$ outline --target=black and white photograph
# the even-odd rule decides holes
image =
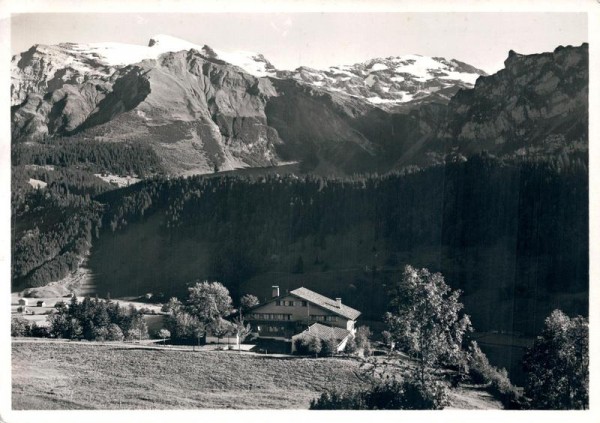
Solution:
[[[590,374],[590,321],[595,310],[590,292],[592,271],[594,166],[590,110],[598,98],[589,81],[600,69],[591,60],[600,3],[587,8],[512,10],[409,8],[314,9],[248,8],[130,9],[11,9],[3,23],[6,29],[1,163],[4,209],[2,263],[4,309],[0,421],[74,421],[73,410],[104,410],[94,421],[111,421],[140,412],[149,422],[156,411],[195,411],[173,421],[201,420],[210,410],[308,410],[302,419],[359,419],[360,414],[324,414],[316,410],[395,410],[372,415],[398,421],[403,410],[433,410],[467,422],[473,410],[491,410],[496,418],[538,421],[536,410],[568,410],[561,421],[593,421],[595,386]],[[242,413],[218,420],[243,420]]]

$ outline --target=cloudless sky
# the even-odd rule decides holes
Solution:
[[[527,54],[554,50],[559,45],[579,45],[587,40],[587,15],[582,13],[357,13],[224,14],[220,13],[194,14],[65,14],[14,14],[11,23],[11,44],[13,54],[26,50],[34,44],[55,44],[61,42],[85,43],[110,41],[146,45],[153,35],[166,34],[225,51],[246,50],[262,53],[279,69],[293,69],[301,65],[320,68],[338,64],[351,64],[372,58],[416,54],[458,59],[491,73],[501,69],[510,49]]]

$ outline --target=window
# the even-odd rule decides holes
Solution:
[[[294,306],[294,301],[288,301],[288,306]]]
[[[307,301],[302,301],[302,307],[307,307],[308,303]]]
[[[281,306],[281,301],[280,300],[276,300],[276,306]]]

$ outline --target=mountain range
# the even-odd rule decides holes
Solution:
[[[503,70],[491,75],[457,60],[415,55],[374,59],[362,63],[319,70],[301,67],[293,71],[276,69],[263,55],[247,52],[224,52],[162,35],[151,38],[147,47],[117,43],[37,45],[11,59],[12,137],[14,144],[69,136],[110,142],[139,141],[148,144],[159,156],[165,173],[173,175],[199,174],[240,168],[273,166],[300,161],[304,169],[329,174],[396,170],[406,166],[436,164],[450,151],[468,154],[483,150],[501,154],[517,154],[581,141],[587,138],[587,45],[557,48],[554,52],[526,56],[511,52]]]

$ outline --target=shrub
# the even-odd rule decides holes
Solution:
[[[449,403],[445,385],[440,381],[428,379],[425,384],[412,379],[401,382],[395,380],[377,383],[362,391],[343,391],[335,390],[322,393],[320,397],[310,402],[310,409],[321,410],[349,409],[384,410],[419,410],[428,409],[432,410],[441,409]]]
[[[308,351],[316,356],[321,352],[322,348],[322,344],[320,339],[316,337],[308,337]]]
[[[118,325],[113,323],[108,326],[107,333],[107,337],[106,339],[110,341],[121,341],[124,339],[124,335],[121,329]]]
[[[327,356],[332,356],[336,354],[337,352],[337,348],[338,344],[336,340],[333,338],[328,338],[330,339],[323,340],[321,341],[322,347],[321,351],[322,355]]]
[[[381,332],[381,334],[383,341],[386,346],[391,347],[392,343],[392,335],[389,331],[385,330]]]
[[[357,345],[357,350],[362,350],[364,357],[368,357],[372,355],[372,350],[370,342],[370,338],[372,334],[369,327],[365,326],[362,326],[357,329],[355,337],[356,347]]]
[[[303,355],[307,355],[310,353],[308,345],[309,345],[309,340],[306,336],[302,336],[297,338],[294,340],[294,346],[296,354]]]
[[[363,401],[363,397],[360,392],[354,391],[332,390],[334,391],[327,391],[322,393],[319,398],[310,401],[310,409],[315,410],[354,410],[367,409],[366,405]]]
[[[35,337],[50,337],[50,328],[47,326],[39,326],[34,322],[33,322],[30,328],[31,334],[30,336]]]
[[[498,369],[491,365],[485,354],[481,350],[476,342],[472,340],[469,350],[469,358],[468,363],[469,371],[469,375],[474,383],[483,384],[488,384],[487,390],[495,397],[501,401],[506,408],[513,409],[518,409],[523,407],[523,400],[522,396],[515,386],[510,381],[506,369]]]
[[[348,354],[354,354],[357,350],[357,345],[354,337],[351,337],[347,342],[345,346],[344,352]]]
[[[11,318],[11,337],[20,337],[29,336],[30,331],[30,327],[28,322],[24,319],[20,318]]]
[[[107,327],[95,327],[93,331],[95,341],[103,341],[107,340],[108,336],[108,331]]]

